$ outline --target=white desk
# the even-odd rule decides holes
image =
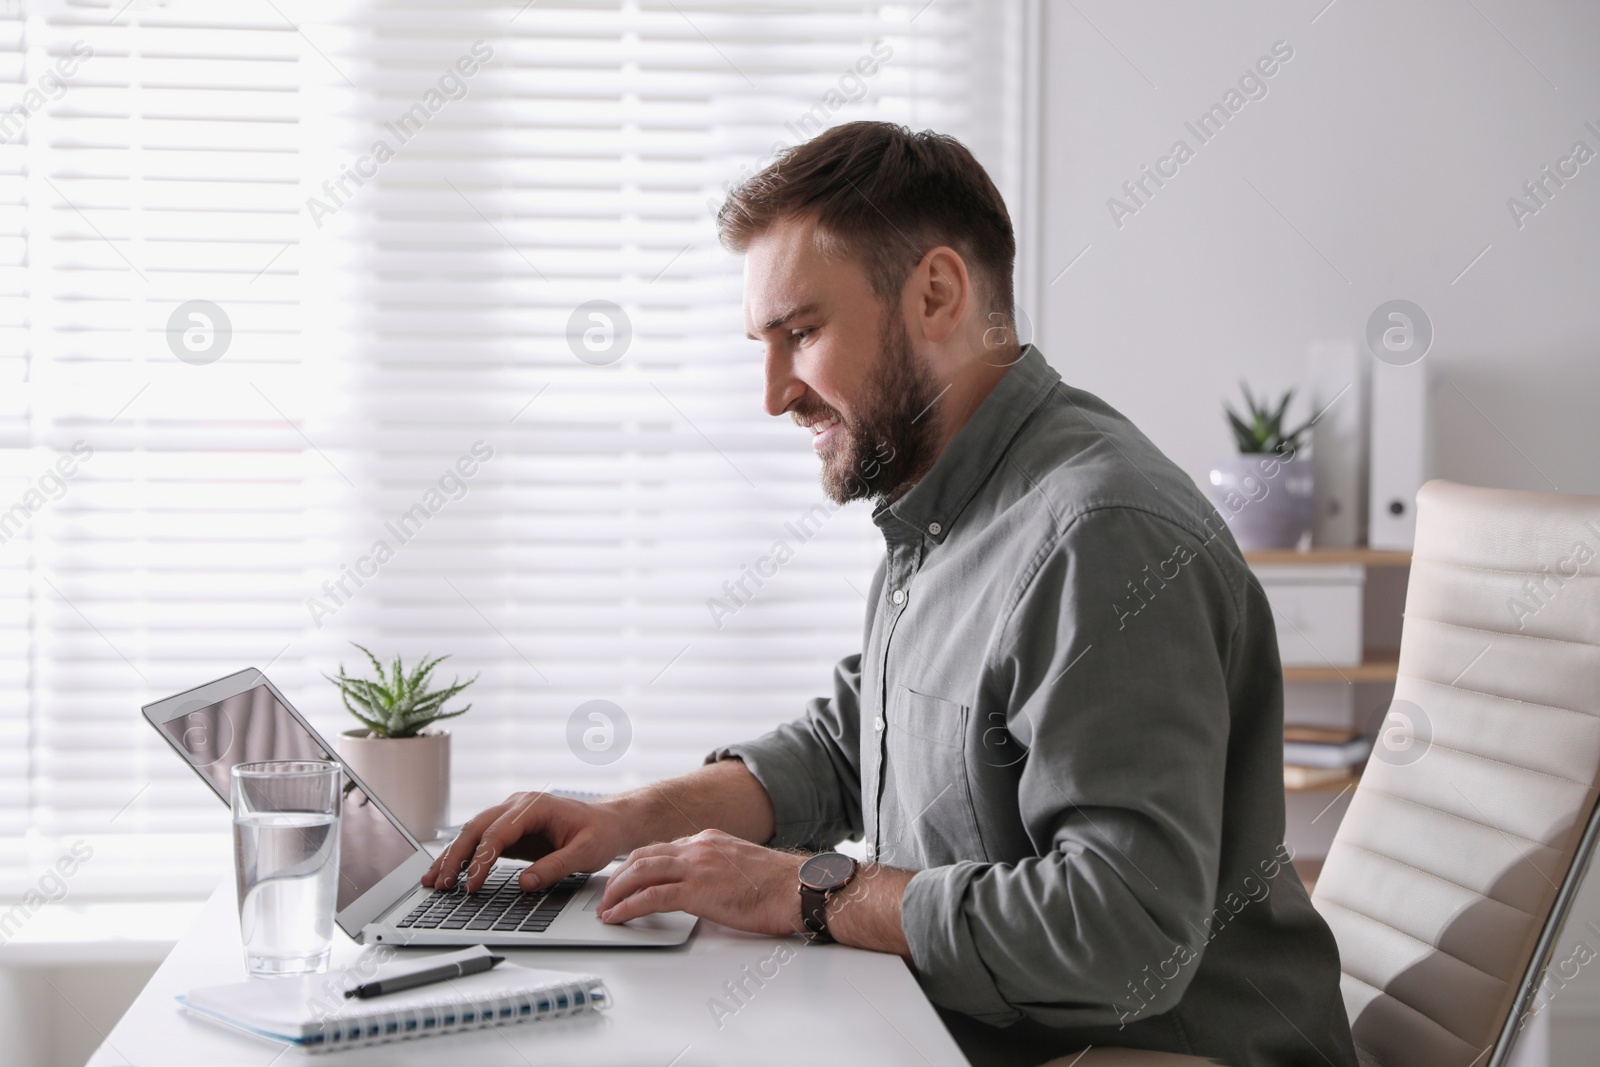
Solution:
[[[771,956],[779,942],[702,921],[688,944],[678,949],[498,950],[526,965],[592,972],[604,978],[615,1001],[612,1009],[596,1016],[508,1026],[344,1051],[316,1058],[188,1016],[177,1008],[173,997],[195,987],[244,980],[242,953],[232,882],[226,882],[211,895],[197,924],[178,944],[92,1058],[88,1067],[266,1067],[302,1060],[332,1067],[447,1063],[486,1067],[692,1067],[715,1064],[808,1064],[848,1062],[925,1067],[964,1067],[967,1063],[901,959],[894,956],[791,940],[794,956],[752,992],[737,1013],[716,1019],[708,1003],[716,997],[735,1007],[723,987]],[[333,966],[350,965],[361,949],[336,930]]]

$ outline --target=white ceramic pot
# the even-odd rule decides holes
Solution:
[[[1263,454],[1234,454],[1218,462],[1210,472],[1208,492],[1242,551],[1294,547],[1311,528],[1315,515],[1315,487],[1312,463],[1307,457]]]
[[[363,728],[343,731],[337,740],[340,757],[415,837],[424,842],[434,840],[442,827],[447,825],[450,785],[450,735],[445,730],[426,730],[411,738],[376,738]]]

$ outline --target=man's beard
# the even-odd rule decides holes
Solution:
[[[894,500],[932,466],[937,413],[932,409],[941,394],[933,377],[914,357],[908,331],[897,313],[890,311],[881,330],[884,345],[879,373],[857,405],[853,420],[820,401],[794,408],[795,420],[808,424],[831,416],[839,417],[841,434],[818,455],[822,462],[820,480],[825,494],[838,505],[869,497],[884,501]]]

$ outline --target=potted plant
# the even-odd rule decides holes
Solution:
[[[323,675],[337,686],[345,708],[363,725],[340,733],[337,749],[346,764],[420,841],[433,840],[447,821],[450,783],[450,740],[448,732],[434,727],[437,722],[465,714],[472,705],[449,711],[443,706],[477,679],[455,680],[449,685],[431,689],[428,681],[434,669],[446,657],[424,658],[408,672],[397,655],[386,677],[383,665],[367,648],[351,642],[366,655],[376,676],[372,678],[349,677],[340,663],[338,677]]]
[[[1314,417],[1293,431],[1284,431],[1284,421],[1294,390],[1287,391],[1276,405],[1259,402],[1246,385],[1241,383],[1249,417],[1242,417],[1225,403],[1224,407],[1239,453],[1219,461],[1209,474],[1209,493],[1243,551],[1295,547],[1309,530],[1316,514],[1312,461],[1301,453],[1302,440],[1311,427]]]

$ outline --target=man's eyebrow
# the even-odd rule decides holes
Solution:
[[[760,332],[765,333],[778,328],[796,318],[811,314],[818,310],[818,304],[810,303],[787,309],[764,323],[760,328]],[[754,334],[747,334],[747,338],[753,340],[760,339]]]

